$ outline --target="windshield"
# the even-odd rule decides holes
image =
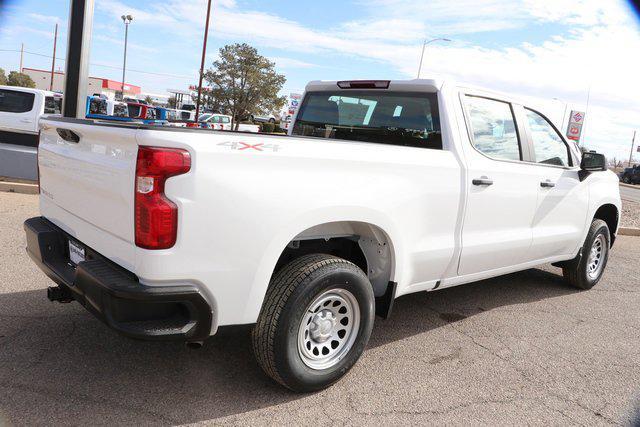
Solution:
[[[212,114],[206,113],[208,114],[203,114],[199,117],[199,121],[201,122],[205,122],[209,120],[208,119],[212,117]]]
[[[306,95],[291,134],[324,138],[339,139],[437,149],[442,148],[437,100],[437,95],[433,93],[412,93],[396,92],[338,90],[334,92],[311,92]]]

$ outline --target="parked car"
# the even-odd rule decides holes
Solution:
[[[442,80],[310,82],[288,136],[262,135],[159,128],[135,128],[51,117],[43,119],[40,143],[40,216],[25,221],[27,251],[36,264],[57,284],[48,291],[50,301],[77,301],[113,329],[136,339],[181,340],[197,347],[223,325],[253,324],[252,343],[260,367],[275,381],[295,391],[319,390],[339,380],[359,359],[372,333],[374,314],[389,317],[396,297],[417,292],[438,290],[551,263],[562,268],[566,283],[585,290],[595,286],[602,276],[616,235],[621,207],[618,182],[601,153],[580,153],[538,107],[511,95],[470,88]]]
[[[205,113],[199,117],[199,122],[203,123],[210,124],[212,129],[219,130],[232,130],[232,117],[228,115],[225,115],[213,113]]]
[[[53,92],[36,89],[0,85],[0,143],[32,147],[37,147],[38,143],[39,119],[45,114],[61,114],[62,96]]]
[[[261,114],[250,114],[248,118],[250,122],[257,123],[265,123],[267,122],[276,124],[276,116],[272,114],[263,115]]]
[[[624,169],[624,171],[619,175],[620,181],[629,184],[640,184],[640,165],[636,165],[629,168]]]

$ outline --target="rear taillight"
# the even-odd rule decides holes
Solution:
[[[147,249],[169,249],[176,243],[178,220],[178,208],[175,204],[164,195],[165,182],[170,177],[186,173],[191,169],[191,160],[189,152],[185,150],[159,147],[147,147],[141,146],[138,151],[136,169],[135,196],[135,240],[137,246]]]

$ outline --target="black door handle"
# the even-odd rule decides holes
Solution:
[[[80,136],[74,132],[70,130],[62,128],[57,128],[56,130],[59,136],[66,141],[74,143],[78,143],[80,139]]]
[[[485,176],[482,177],[477,179],[473,179],[472,182],[473,185],[478,186],[489,186],[493,185],[493,181]]]
[[[555,183],[554,183],[549,180],[544,181],[540,182],[540,186],[544,188],[551,188],[555,187]]]

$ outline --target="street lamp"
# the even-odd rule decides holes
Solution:
[[[437,41],[442,41],[449,42],[452,40],[445,38],[436,38],[429,40],[425,39],[424,43],[423,44],[418,73],[417,78],[419,79],[420,77],[422,66],[426,45]]]
[[[124,100],[125,80],[126,63],[127,53],[128,31],[128,26],[133,20],[133,15],[122,15],[121,18],[125,26],[125,31],[124,54],[123,68],[122,85],[122,97]]]

